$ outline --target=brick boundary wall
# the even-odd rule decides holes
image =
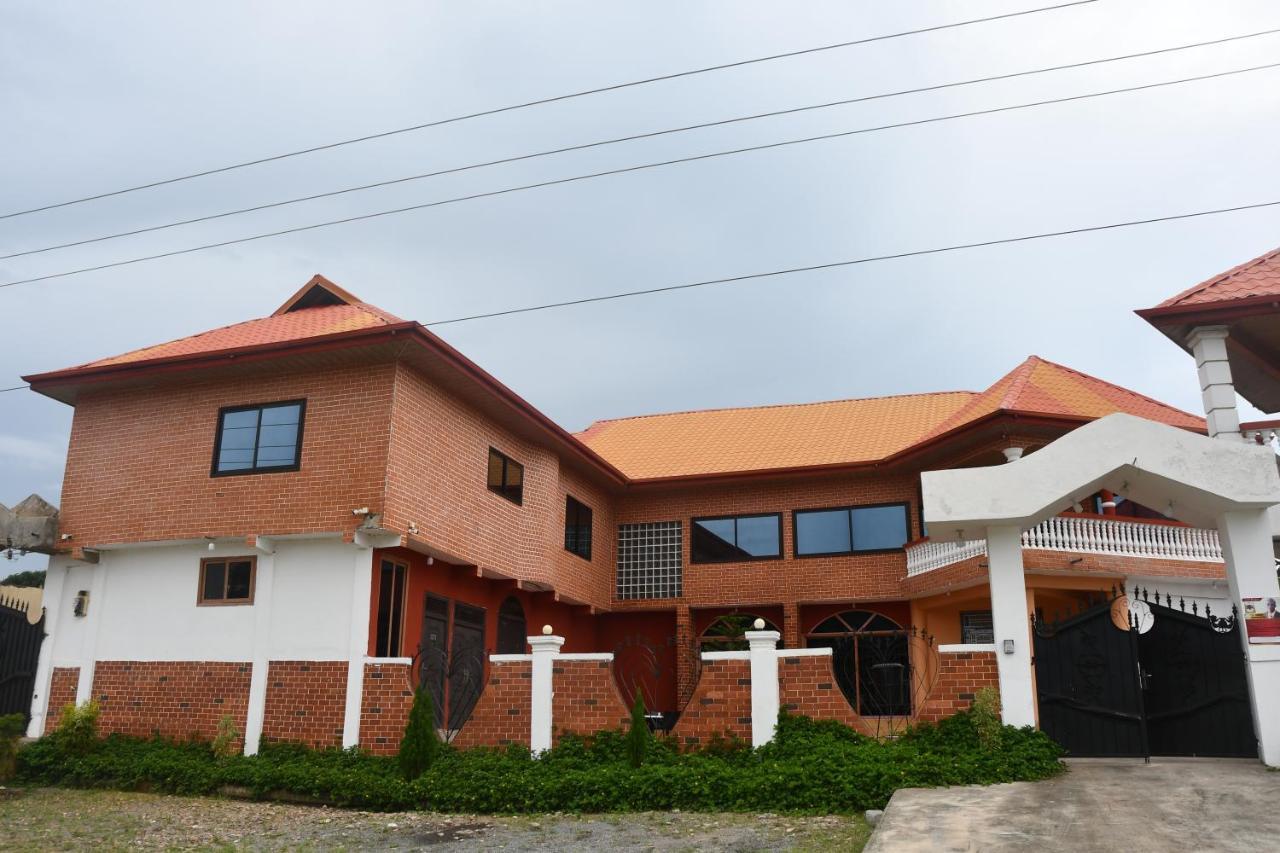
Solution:
[[[229,714],[239,732],[245,732],[252,663],[248,662],[127,661],[100,661],[96,663],[92,694],[100,704],[99,731],[103,734],[118,733],[141,737],[164,736],[179,739],[198,738],[209,741],[216,737],[219,720]]]
[[[48,734],[56,730],[60,720],[62,710],[66,706],[75,704],[80,668],[76,667],[55,667],[52,669],[45,723],[44,733]]]
[[[300,743],[315,749],[342,746],[346,696],[347,661],[288,661],[274,660],[269,662],[261,738],[263,743],[278,742]]]
[[[939,674],[933,689],[925,700],[918,716],[919,721],[936,722],[971,707],[976,691],[985,687],[998,688],[998,673],[995,652],[940,652],[939,657]]]
[[[414,699],[410,665],[391,663],[364,663],[360,733],[360,747],[366,751],[374,754],[391,755],[396,754],[403,736]]]
[[[831,655],[788,656],[782,651],[779,658],[779,695],[782,710],[789,713],[804,715],[818,720],[833,719],[851,727],[858,728],[859,718],[836,683]]]
[[[532,698],[532,663],[528,660],[513,661],[493,661],[490,665],[490,677],[470,717],[452,741],[454,745],[463,749],[479,746],[504,746],[510,744],[529,745]]]
[[[751,689],[750,664],[747,659],[703,660],[701,675],[693,694],[672,731],[678,745],[682,747],[702,747],[717,734],[726,738],[736,737],[749,743],[751,739]]]
[[[629,711],[618,690],[614,676],[612,661],[574,660],[557,660],[553,666],[553,693],[552,708],[553,744],[558,742],[563,734],[590,735],[603,730],[615,730],[629,725]],[[525,717],[525,733],[528,734],[528,721]]]

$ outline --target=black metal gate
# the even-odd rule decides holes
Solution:
[[[1034,659],[1041,728],[1074,756],[1142,756],[1159,755],[1255,757],[1257,753],[1237,614],[1219,616],[1193,602],[1189,611],[1185,602],[1134,588],[1129,594],[1122,588],[1100,602],[1052,623],[1033,619]]]
[[[44,637],[44,617],[34,624],[29,623],[26,612],[15,602],[0,598],[0,716],[16,713],[22,713],[29,718],[40,646]]]

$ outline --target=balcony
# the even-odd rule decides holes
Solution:
[[[1022,547],[1028,549],[1203,562],[1221,562],[1223,558],[1217,531],[1158,523],[1080,516],[1055,516],[1022,533]],[[936,542],[925,540],[906,547],[908,578],[988,553],[985,541]]]

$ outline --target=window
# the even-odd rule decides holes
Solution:
[[[214,452],[212,476],[219,476],[279,471],[297,471],[300,466],[300,453],[305,401],[291,401],[271,404],[225,408],[220,410]]]
[[[523,466],[493,448],[489,448],[488,465],[488,489],[499,494],[518,505],[522,504],[523,480]]]
[[[912,668],[910,648],[910,634],[886,616],[869,611],[858,610],[839,613],[824,620],[809,633],[806,644],[810,648],[832,648],[832,667],[839,687],[857,714],[865,716],[908,716],[912,708]]]
[[[988,611],[962,611],[960,615],[962,640],[962,644],[990,644],[995,643],[992,612]]]
[[[616,594],[619,599],[652,599],[678,597],[682,595],[682,523],[678,521],[618,525]]]
[[[693,519],[691,529],[691,563],[710,563],[779,558],[781,554],[781,515],[769,514],[714,518]]]
[[[197,605],[240,605],[253,603],[256,574],[256,557],[201,559]]]
[[[565,549],[587,560],[591,560],[592,530],[592,509],[571,496],[567,496],[566,501],[565,528]]]
[[[396,657],[400,655],[403,624],[403,618],[407,565],[383,559],[380,566],[377,613],[375,657]]]
[[[796,544],[795,551],[797,556],[830,555],[894,550],[903,547],[909,539],[906,503],[822,510],[807,510],[794,512]]]

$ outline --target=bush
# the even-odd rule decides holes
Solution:
[[[644,701],[641,692],[637,689],[631,713],[630,725],[626,738],[626,750],[628,762],[632,768],[639,768],[644,762],[652,736],[648,726]]]
[[[20,713],[0,716],[0,783],[6,782],[12,778],[16,769],[17,742],[24,732],[26,719],[24,715]]]
[[[258,756],[216,759],[207,744],[109,737],[91,752],[77,755],[61,750],[51,737],[30,744],[19,752],[19,778],[31,783],[207,794],[233,784],[264,798],[282,792],[365,809],[394,810],[413,808],[466,813],[625,812],[647,810],[813,812],[844,813],[883,807],[895,789],[1041,779],[1060,772],[1060,749],[1038,730],[1002,727],[996,748],[984,748],[972,711],[937,724],[917,726],[895,741],[880,741],[858,735],[839,723],[782,715],[774,742],[760,749],[732,748],[680,753],[670,739],[648,738],[640,767],[632,766],[629,737],[620,731],[602,732],[590,738],[564,736],[556,747],[535,759],[526,748],[456,750],[439,744],[429,765],[410,782],[397,759],[339,750],[311,751],[299,746],[265,746]]]
[[[981,743],[986,749],[994,749],[998,747],[1002,729],[1001,716],[1001,701],[998,691],[991,687],[984,687],[977,691],[973,701],[971,714]]]
[[[100,711],[97,700],[91,700],[81,705],[69,704],[63,707],[58,727],[53,738],[58,747],[64,752],[70,755],[85,755],[94,749],[98,743],[97,723]]]
[[[231,715],[225,715],[220,718],[215,736],[210,745],[211,751],[215,758],[226,758],[238,753],[236,742],[241,736]]]
[[[430,692],[424,687],[419,687],[416,692],[404,735],[399,748],[398,761],[400,769],[405,779],[411,781],[422,775],[433,763],[440,749],[441,744],[436,729],[434,703]]]

